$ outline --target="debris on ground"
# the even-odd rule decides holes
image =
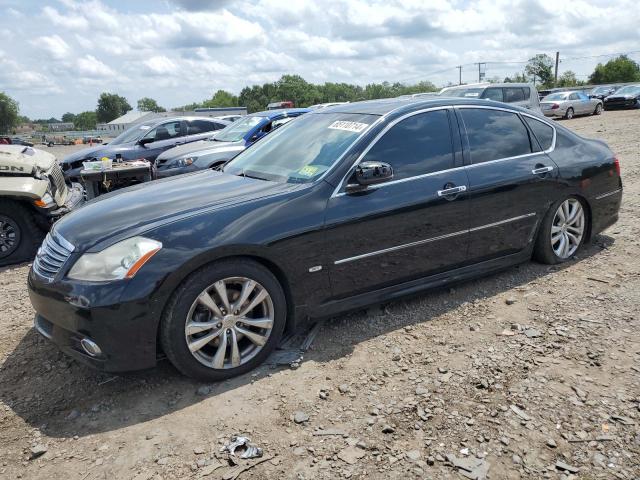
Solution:
[[[228,452],[231,456],[236,456],[236,451],[241,452],[239,456],[240,458],[245,459],[258,458],[263,456],[263,450],[252,443],[251,443],[249,438],[242,436],[234,436],[229,443],[225,444],[221,449],[221,452]]]

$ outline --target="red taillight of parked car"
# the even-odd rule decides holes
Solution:
[[[617,175],[617,176],[621,176],[621,171],[620,162],[617,156],[615,157],[614,158],[614,168]]]
[[[557,109],[559,108],[559,104],[553,104],[551,107],[551,109]]]

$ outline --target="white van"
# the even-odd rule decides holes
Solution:
[[[477,83],[443,88],[438,95],[449,97],[473,98],[493,100],[519,106],[525,108],[541,113],[539,98],[538,93],[534,85],[526,83]]]

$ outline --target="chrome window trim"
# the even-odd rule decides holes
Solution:
[[[411,112],[404,115],[395,120],[388,125],[376,136],[359,157],[357,158],[334,190],[330,198],[334,198],[347,195],[347,192],[341,192],[342,188],[346,187],[345,182],[348,176],[368,152],[390,128],[405,119],[414,115],[431,111],[468,108],[497,110],[518,115],[522,115],[527,116],[544,124],[552,128],[553,134],[552,143],[550,148],[546,150],[522,155],[497,159],[486,162],[461,166],[397,180],[392,181],[368,187],[368,190],[377,189],[396,184],[424,178],[430,176],[441,174],[445,172],[454,171],[470,167],[473,168],[482,165],[549,153],[553,152],[556,146],[557,132],[555,126],[544,119],[527,112],[521,112],[506,108],[493,106],[481,105],[446,105],[444,106],[432,107]],[[400,109],[405,108],[404,105],[380,117],[380,119],[371,126],[383,121],[391,114]],[[525,128],[530,129],[526,125]]]
[[[620,188],[613,191],[607,192],[603,194],[596,196],[596,200],[599,200],[616,194],[622,191],[622,188]]]
[[[532,217],[537,215],[537,213],[534,212],[502,220],[497,222],[446,234],[435,237],[429,238],[387,248],[334,261],[334,265],[338,265],[386,253],[429,243],[477,231],[502,225],[508,223]]]
[[[349,175],[357,165],[361,162],[364,157],[377,142],[395,125],[405,119],[418,114],[439,110],[449,110],[452,106],[437,106],[413,111],[399,117],[388,124],[369,144],[353,163],[334,190],[330,198],[332,198],[344,195],[346,192],[339,192],[342,188]],[[402,179],[377,185],[377,188],[399,182],[414,179],[418,177],[426,176],[431,174],[424,174],[419,176]],[[393,110],[380,117],[379,121],[383,121],[396,110]],[[438,172],[431,172],[435,174],[450,170],[449,169]],[[455,167],[456,169],[463,167]],[[404,108],[404,106],[398,108]]]

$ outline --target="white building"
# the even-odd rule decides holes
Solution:
[[[139,123],[151,121],[157,118],[161,118],[185,116],[215,117],[226,115],[246,115],[247,111],[246,107],[225,107],[223,108],[214,108],[198,109],[194,111],[147,112],[133,110],[128,112],[122,116],[107,123],[102,123],[97,125],[97,129],[109,136],[115,136],[132,126]]]

